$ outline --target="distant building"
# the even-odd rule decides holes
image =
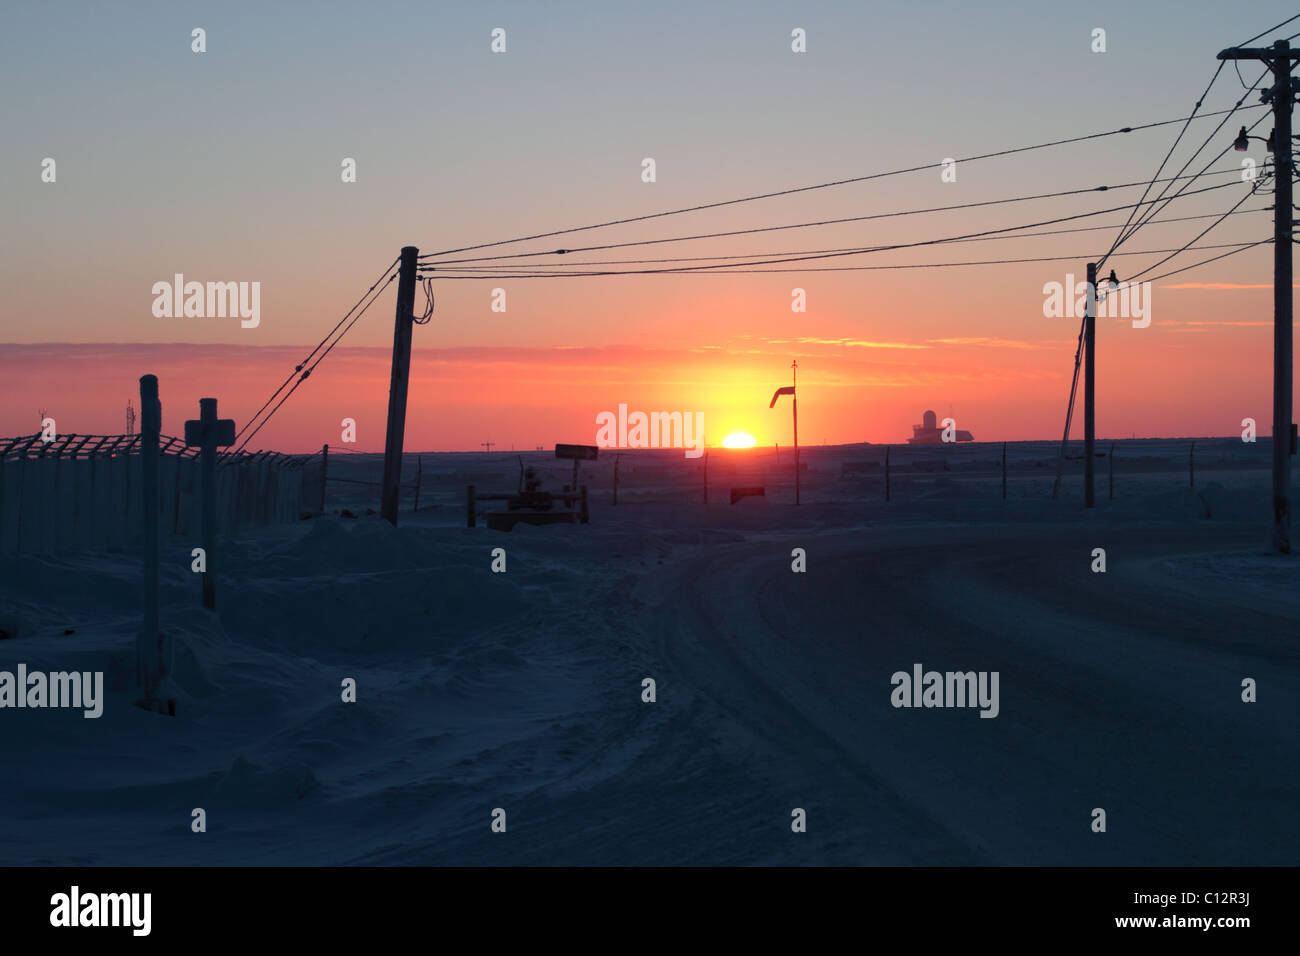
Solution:
[[[923,414],[923,423],[913,426],[913,437],[907,440],[909,444],[942,444],[943,427],[938,426],[936,412],[927,409]],[[966,442],[973,441],[973,436],[968,430],[956,430],[955,435],[955,442]]]

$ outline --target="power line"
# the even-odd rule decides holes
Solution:
[[[1221,61],[1202,94],[1197,99],[1192,110],[1174,142],[1159,165],[1151,181],[1147,186],[1141,198],[1145,200],[1149,192],[1176,149],[1223,69],[1226,64]],[[1108,251],[1098,262],[1098,269],[1120,243],[1137,210],[1136,206],[1130,212],[1128,218]]]
[[[424,259],[494,247],[612,226],[622,225],[682,214],[873,180],[908,173],[940,168],[945,164],[939,162],[892,170],[868,175],[754,195],[603,222],[450,249],[424,255],[419,258]],[[955,160],[953,162],[966,163],[1127,133],[1149,129],[1184,121],[1179,118],[1111,130],[1027,146],[1012,148]],[[1221,113],[1206,113],[1199,118],[1210,118]]]
[[[665,269],[666,274],[705,275],[729,275],[820,272],[847,272],[939,268],[1084,260],[1088,253],[1070,255],[929,263],[898,264],[863,266],[817,267],[778,269],[767,268],[720,270],[707,272],[681,272]],[[1118,256],[1158,255],[1164,253],[1254,246],[1257,242],[1240,242],[1193,247],[1185,246],[1175,249],[1158,249],[1117,253]],[[511,276],[491,278],[536,278],[544,276]],[[444,278],[488,278],[479,276],[457,276]],[[568,273],[548,277],[570,277]]]
[[[320,363],[365,313],[398,274],[394,271],[378,290],[371,297],[351,321],[325,349],[311,366],[301,373],[298,379],[258,425],[243,441],[240,446],[226,454],[233,454],[243,449],[248,443],[267,423],[291,395],[301,386]]]
[[[1260,33],[1241,43],[1237,44],[1237,47],[1242,47],[1300,18],[1300,14],[1298,14]],[[1287,40],[1293,39],[1300,34],[1295,34]]]
[[[1098,262],[1098,270],[1102,267],[1109,256],[1118,246],[1127,241],[1140,229],[1146,224],[1146,220],[1159,213],[1166,206],[1161,206],[1157,209],[1154,204],[1145,216],[1139,216],[1137,221],[1133,226],[1122,231],[1106,254]],[[1206,146],[1207,146],[1223,127],[1229,116],[1242,106],[1245,100],[1244,95],[1232,109],[1227,112],[1223,119],[1190,157],[1188,158],[1180,169],[1178,174],[1180,177]],[[1228,146],[1217,155],[1211,159],[1201,171],[1204,172],[1227,153],[1231,147]],[[1164,197],[1172,183],[1168,183],[1160,192],[1156,200],[1157,202]],[[1270,114],[1265,113],[1252,124],[1250,128],[1252,130]],[[1178,196],[1183,190],[1180,190],[1170,197],[1170,201]],[[1193,176],[1183,188],[1195,181],[1196,176]],[[1263,73],[1260,78],[1256,80],[1255,87],[1263,78]],[[1216,78],[1219,73],[1216,71]]]
[[[1128,204],[1114,207],[1020,225],[988,230],[952,237],[870,247],[833,253],[756,260],[739,265],[768,265],[796,261],[805,261],[942,244],[959,240],[993,235],[1060,223],[1128,209]],[[711,271],[729,266],[724,264],[683,267],[668,269],[603,270],[584,272],[490,275],[477,274],[468,276],[439,273],[438,277],[444,279],[546,278],[668,273],[684,273],[698,271]],[[1183,194],[1191,196],[1237,185],[1232,181]]]
[[[532,258],[549,255],[568,254],[730,237],[803,228],[811,228],[965,209],[1122,189],[1145,185],[1146,180],[1126,183],[1114,184],[991,200],[840,218],[743,229],[649,240],[638,240],[556,250],[549,250],[419,263],[422,271],[442,272],[445,266],[458,264]],[[1239,175],[1240,169],[1230,168],[1203,175]],[[1193,174],[1185,178],[1194,178],[1202,174]],[[1115,209],[1129,209],[1127,205]]]
[[[458,266],[452,271],[466,273],[514,270],[535,272],[540,270],[605,265],[627,265],[684,262],[708,262],[751,258],[756,255],[781,256],[856,251],[864,247],[838,247],[825,249],[791,250],[762,253],[641,259],[597,260],[564,261],[513,265],[508,263]],[[1024,238],[1053,236],[1114,229],[1120,224],[1113,223],[1104,225],[951,240],[955,243],[967,243],[1015,240]],[[1164,224],[1209,219],[1221,216],[1245,214],[1271,211],[1271,206],[1254,209],[1152,220],[1148,224]],[[439,277],[445,274],[439,269]]]
[[[239,431],[235,437],[237,441],[243,433],[271,403],[276,397],[303,368],[312,358],[325,342],[348,318],[393,268],[400,261],[399,257],[394,259],[379,277],[334,327],[313,349],[309,355],[298,364],[295,369]]]
[[[1239,253],[1263,244],[1270,244],[1274,241],[1272,237],[1255,242],[1241,248],[1230,251],[1151,278],[1144,281],[1155,282],[1198,267]]]
[[[1134,281],[1190,248],[1196,242],[1222,222],[1227,216],[1236,211],[1239,206],[1254,193],[1252,193],[1243,197],[1232,207],[1181,248],[1134,276],[1128,277],[1128,281]]]

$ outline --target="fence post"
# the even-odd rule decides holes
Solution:
[[[143,549],[143,626],[137,640],[137,683],[143,690],[143,704],[152,710],[162,674],[158,581],[159,571],[158,524],[158,454],[161,423],[161,410],[156,375],[145,375],[140,378],[142,493],[144,534]]]
[[[1114,451],[1115,446],[1112,442],[1108,455],[1108,481],[1109,485],[1108,494],[1108,500],[1113,500],[1113,473]]]
[[[322,446],[322,456],[321,475],[319,499],[319,512],[322,516],[325,512],[326,492],[326,488],[328,465],[328,444]]]
[[[1001,496],[1004,501],[1007,496],[1007,443],[1003,442],[1001,466],[1002,468],[1001,479]]]

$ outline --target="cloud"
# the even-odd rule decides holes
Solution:
[[[1177,283],[1179,284],[1162,285],[1157,287],[1162,289],[1185,290],[1189,289],[1212,290],[1239,290],[1272,289],[1273,283],[1242,284],[1238,283]],[[1293,288],[1300,288],[1300,284],[1293,284]]]
[[[1059,348],[1062,343],[1058,342],[1034,342],[988,337],[956,337],[952,338],[931,339],[927,341],[936,344],[966,346],[981,346],[1027,350],[1038,350]]]
[[[923,344],[899,342],[887,342],[846,338],[837,338],[833,339],[809,337],[800,337],[795,339],[781,340],[767,340],[767,344],[773,345],[794,344],[835,345],[856,348],[887,349],[929,349],[929,345]]]

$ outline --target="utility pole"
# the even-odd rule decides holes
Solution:
[[[402,248],[397,298],[384,464],[382,483],[381,516],[396,527],[397,521],[411,349],[418,248],[409,246]]]
[[[1269,48],[1229,48],[1218,53],[1218,60],[1256,60],[1264,62],[1274,75],[1276,85],[1261,98],[1272,101],[1274,119],[1275,211],[1274,234],[1274,391],[1272,437],[1273,475],[1273,547],[1280,553],[1291,553],[1289,504],[1290,458],[1292,452],[1292,300],[1293,296],[1292,257],[1293,193],[1292,114],[1296,84],[1291,75],[1291,63],[1300,57],[1300,51],[1292,50],[1287,40],[1278,40]]]
[[[1085,316],[1085,389],[1084,402],[1085,508],[1094,508],[1094,475],[1095,461],[1094,454],[1095,432],[1095,369],[1096,315],[1097,307],[1096,290],[1097,264],[1090,261],[1087,265],[1086,280],[1087,286]]]
[[[490,453],[491,449],[495,443],[490,441],[480,443],[481,447],[484,447],[486,451]]]

